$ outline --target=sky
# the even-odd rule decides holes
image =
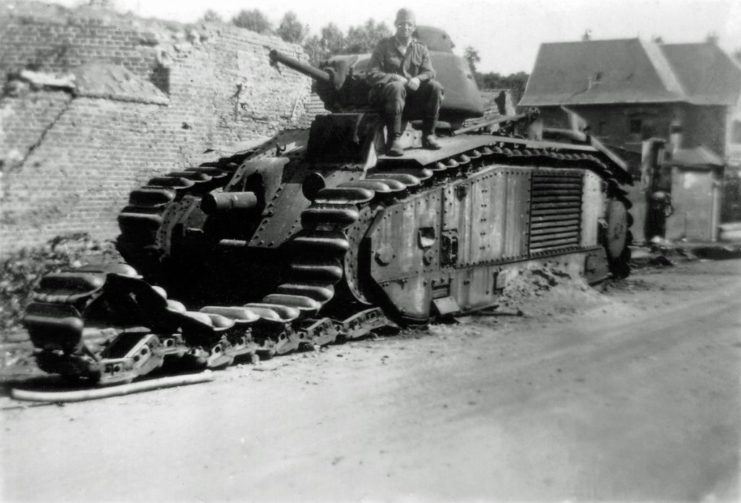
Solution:
[[[532,70],[540,43],[579,40],[588,29],[592,39],[628,38],[641,37],[647,40],[660,35],[666,43],[701,42],[711,33],[717,35],[720,45],[729,52],[741,48],[741,0],[368,0],[362,1],[344,0],[114,0],[114,5],[119,9],[145,17],[155,17],[183,22],[194,22],[209,8],[228,19],[242,9],[260,9],[276,25],[285,12],[291,11],[315,33],[332,21],[344,30],[372,18],[392,26],[395,13],[401,6],[415,10],[418,24],[431,25],[446,29],[456,46],[455,50],[460,55],[467,46],[475,47],[480,55],[479,71],[493,71],[504,74]],[[78,5],[85,0],[52,0],[68,6]]]

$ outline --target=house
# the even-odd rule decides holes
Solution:
[[[720,191],[707,189],[723,178],[724,168],[728,167],[726,178],[737,179],[741,168],[741,66],[712,42],[677,44],[665,44],[636,38],[541,44],[534,68],[519,106],[538,107],[546,127],[572,128],[574,115],[581,117],[588,126],[587,132],[623,153],[628,160],[635,180],[641,180],[641,155],[643,142],[651,138],[661,138],[667,141],[665,163],[670,172],[683,179],[682,189],[672,193],[674,213],[667,223],[666,238],[713,240],[720,220]],[[637,205],[645,204],[651,189],[639,183],[631,195]],[[642,238],[642,229],[636,228],[633,233]],[[727,219],[741,219],[740,215],[726,215]],[[697,191],[693,192],[693,184],[701,179]],[[669,184],[676,187],[676,179]]]

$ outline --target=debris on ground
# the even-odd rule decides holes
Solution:
[[[670,267],[674,265],[672,261],[664,255],[658,255],[651,257],[648,261],[648,265],[659,267]]]
[[[741,258],[741,244],[726,244],[720,245],[721,244],[713,246],[700,246],[693,248],[693,254],[699,258],[714,260],[726,260],[730,259]]]
[[[15,379],[27,379],[33,377],[45,375],[38,367],[32,355],[32,345],[28,342],[24,344],[17,344],[5,345],[0,353],[0,382],[4,382]]]
[[[600,292],[588,285],[584,278],[578,275],[572,275],[545,265],[540,264],[522,271],[516,271],[508,278],[504,288],[499,297],[497,305],[475,314],[491,317],[491,322],[496,322],[496,318],[509,317],[553,316],[563,314],[571,314],[580,309],[608,305],[611,301],[604,297]]]
[[[689,249],[679,246],[675,243],[663,238],[655,237],[652,241],[645,246],[637,246],[631,247],[631,268],[636,269],[644,267],[670,267],[675,265],[676,263],[696,260],[697,257]]]
[[[550,293],[555,289],[559,290],[555,296],[572,298],[577,292],[582,293],[589,292],[591,289],[584,279],[578,276],[574,277],[565,272],[548,267],[539,265],[518,272],[509,278],[500,297],[500,310],[507,312],[523,312],[528,315],[535,308],[534,297],[551,297]],[[548,302],[537,302],[538,305],[548,305]]]
[[[112,241],[101,241],[93,239],[86,233],[76,233],[55,237],[42,246],[22,249],[0,261],[0,330],[3,334],[3,342],[7,333],[11,333],[20,327],[22,315],[31,298],[31,294],[43,276],[70,267],[78,267],[86,263],[96,263],[118,261],[122,260]]]
[[[637,246],[631,247],[632,256],[631,266],[636,269],[649,266],[654,267],[670,267],[680,263],[699,259],[718,260],[741,258],[741,242],[732,243],[718,242],[702,243],[679,240],[674,241],[656,236],[644,246]]]

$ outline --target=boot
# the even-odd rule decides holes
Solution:
[[[427,134],[423,134],[422,141],[422,145],[424,149],[434,150],[438,150],[442,148],[441,144],[438,141],[435,135],[431,133]]]
[[[393,157],[400,157],[404,155],[404,149],[401,142],[401,134],[395,134],[391,139],[388,146],[387,151],[387,155]]]
[[[434,119],[425,119],[423,122],[423,126],[422,145],[424,149],[435,150],[439,150],[441,146],[436,137],[434,133],[436,120]]]
[[[401,141],[401,124],[402,122],[400,114],[395,114],[386,117],[387,139],[387,147],[386,154],[393,157],[399,157],[404,155],[403,148]]]

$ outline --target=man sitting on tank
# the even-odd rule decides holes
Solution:
[[[416,28],[416,20],[413,12],[408,9],[399,9],[395,19],[396,32],[394,36],[381,40],[374,51],[367,72],[367,79],[371,86],[370,99],[371,103],[383,111],[387,129],[387,154],[396,157],[404,155],[401,141],[402,127],[402,114],[406,111],[407,117],[421,117],[423,121],[422,128],[422,146],[427,149],[439,150],[440,146],[435,137],[435,126],[443,96],[443,86],[434,79],[435,72],[432,66],[428,49],[412,36]]]

